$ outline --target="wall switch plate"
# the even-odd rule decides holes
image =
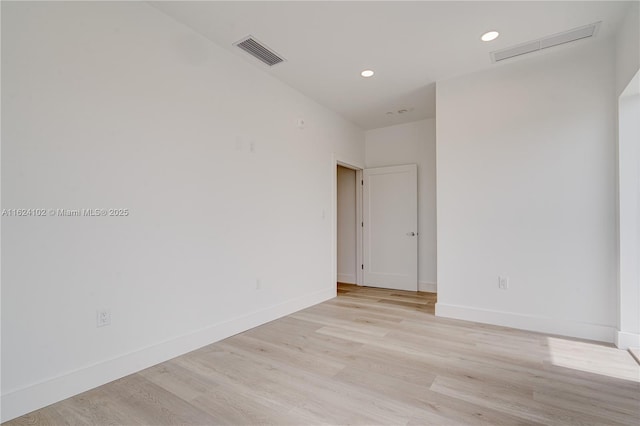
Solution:
[[[505,290],[509,288],[509,278],[506,276],[499,276],[498,279],[498,287],[501,289]]]
[[[111,323],[111,311],[108,309],[101,309],[97,310],[97,327],[101,327],[110,325]]]

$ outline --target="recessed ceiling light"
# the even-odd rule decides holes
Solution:
[[[499,36],[499,33],[496,31],[490,31],[485,33],[481,36],[481,40],[484,41],[491,41],[495,39]]]
[[[370,70],[365,70],[361,72],[361,76],[364,77],[370,77],[374,75],[374,71]]]
[[[479,38],[481,39],[479,40],[485,41],[489,41],[497,39],[500,34],[499,32],[495,31],[489,31],[481,35],[483,36]]]

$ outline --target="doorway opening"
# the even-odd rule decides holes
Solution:
[[[361,256],[362,242],[362,192],[361,188],[362,170],[353,166],[339,162],[337,162],[336,168],[336,273],[335,278],[337,286],[362,285],[362,260]]]

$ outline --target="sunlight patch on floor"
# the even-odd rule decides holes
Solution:
[[[594,343],[582,342],[559,338],[547,337],[547,342],[549,353],[550,361],[552,365],[611,377],[633,381],[640,382],[640,367],[628,352],[615,348]]]

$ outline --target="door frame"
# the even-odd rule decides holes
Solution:
[[[356,171],[356,242],[356,285],[363,286],[363,270],[357,266],[363,264],[363,248],[362,244],[363,238],[363,230],[361,225],[362,219],[362,185],[358,185],[357,183],[362,181],[364,165],[360,162],[349,159],[337,153],[333,153],[331,162],[332,184],[332,224],[331,228],[332,254],[332,286],[335,287],[337,279],[337,210],[338,206],[337,199],[337,167],[340,166]]]

